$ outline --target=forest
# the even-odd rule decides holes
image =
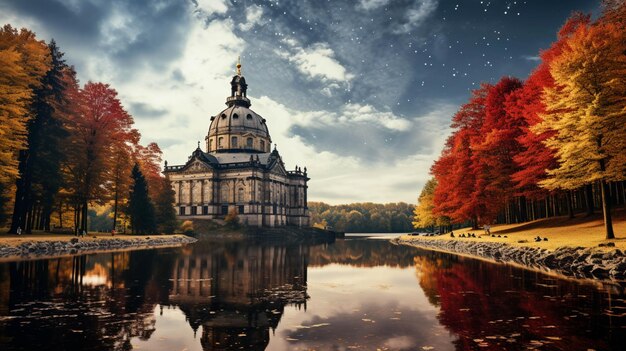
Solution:
[[[562,27],[550,47],[540,52],[540,62],[525,81],[507,75],[494,84],[485,83],[471,93],[471,97],[452,118],[452,131],[441,154],[431,167],[432,179],[426,183],[418,199],[413,223],[416,227],[447,226],[465,224],[474,227],[495,223],[517,223],[554,216],[573,215],[577,212],[591,213],[602,210],[607,240],[614,237],[610,208],[626,204],[625,182],[626,178],[626,79],[626,4],[618,1],[605,1],[603,13],[595,22],[587,14],[573,13]]]
[[[357,203],[342,205],[331,205],[321,202],[308,202],[312,225],[317,227],[324,228],[330,226],[335,230],[343,232],[362,233],[393,233],[409,232],[413,229],[411,222],[414,205],[401,202],[397,203],[378,204],[376,203]]]
[[[108,206],[111,214],[108,229],[125,231],[127,227],[134,233],[172,232],[177,224],[172,206],[174,196],[169,181],[162,177],[160,167],[162,152],[156,143],[140,144],[141,134],[134,127],[134,120],[121,103],[114,88],[102,82],[90,82],[80,85],[74,67],[65,61],[64,54],[53,39],[48,43],[37,39],[35,34],[27,29],[16,29],[6,24],[0,32],[0,226],[10,224],[9,233],[30,233],[34,230],[80,232],[89,230],[90,206]]]

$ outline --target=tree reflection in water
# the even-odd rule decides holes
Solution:
[[[459,350],[588,349],[618,349],[625,342],[624,289],[618,284],[604,284],[565,280],[526,270],[440,253],[393,245],[386,241],[361,238],[314,245],[299,243],[251,241],[202,242],[185,248],[137,251],[68,257],[56,259],[0,263],[0,350],[128,350],[134,348],[168,350],[173,347],[205,350],[324,349],[355,347],[362,349],[420,349],[425,339],[440,349]],[[160,318],[175,310],[185,318],[160,324]],[[396,287],[383,287],[395,278]],[[343,284],[340,288],[328,287],[336,282]]]

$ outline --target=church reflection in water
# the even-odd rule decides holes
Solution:
[[[309,247],[304,245],[279,246],[274,244],[244,245],[238,242],[231,245],[198,247],[192,254],[179,257],[173,265],[172,284],[169,302],[178,306],[185,314],[195,332],[201,326],[201,343],[204,350],[222,350],[231,349],[264,350],[269,343],[270,329],[275,330],[284,311],[285,306],[289,304],[306,308],[306,281]]]

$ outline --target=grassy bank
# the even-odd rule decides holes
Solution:
[[[605,231],[601,212],[588,217],[580,213],[573,219],[562,217],[543,219],[520,224],[502,225],[492,225],[491,232],[496,237],[486,236],[483,230],[473,230],[469,228],[465,228],[454,231],[455,239],[448,234],[434,237],[424,237],[430,240],[452,240],[493,242],[504,243],[514,246],[522,246],[546,249],[552,251],[559,247],[569,246],[574,247],[597,248],[603,250],[611,250],[617,248],[626,251],[626,210],[620,209],[613,212],[613,225],[616,239],[605,240]],[[478,238],[459,238],[459,234],[475,234]],[[538,236],[549,239],[547,241],[535,242],[534,238]],[[615,247],[599,247],[600,244],[610,243],[614,243]]]

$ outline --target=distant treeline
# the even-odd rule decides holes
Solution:
[[[402,202],[396,203],[379,204],[373,203],[357,203],[342,205],[331,205],[321,202],[309,202],[308,205],[311,216],[311,222],[315,226],[322,227],[331,226],[334,230],[348,232],[362,232],[366,233],[387,232],[407,232],[412,230],[412,214],[414,209],[414,205]]]

